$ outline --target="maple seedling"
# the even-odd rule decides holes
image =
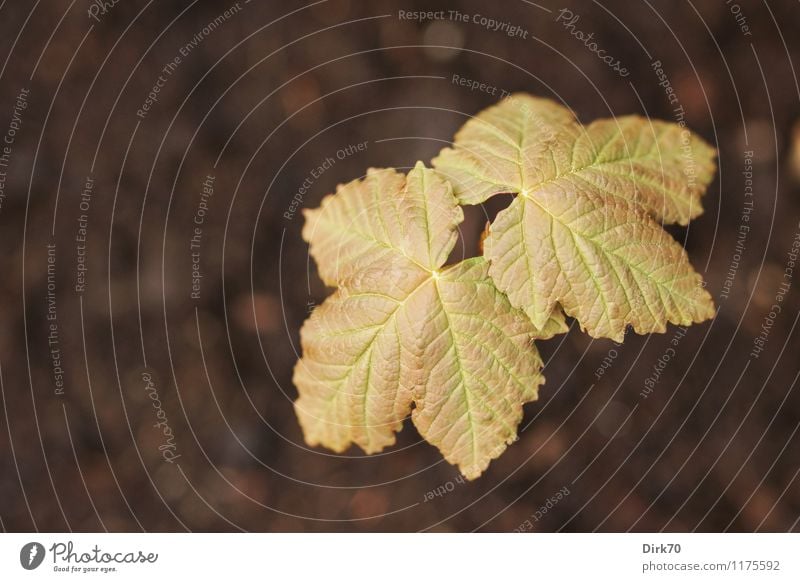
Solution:
[[[543,380],[541,361],[533,341],[568,331],[567,315],[591,336],[622,341],[629,326],[639,333],[665,332],[667,322],[685,326],[713,318],[714,304],[683,249],[661,226],[667,223],[686,224],[702,212],[701,199],[715,173],[715,150],[681,125],[628,115],[581,125],[569,109],[549,100],[516,93],[468,121],[428,169],[420,161],[406,176],[393,169],[368,170],[366,177],[341,186],[315,210],[305,210],[304,236],[323,282],[337,290],[315,309],[300,331],[303,355],[295,367],[294,381],[300,395],[294,405],[307,443],[343,452],[354,443],[370,454],[392,445],[408,414],[421,434],[469,479],[477,478],[516,438],[524,403],[535,400]],[[491,223],[483,244],[483,255],[445,266],[457,240],[463,205],[476,205],[501,192],[517,196]]]

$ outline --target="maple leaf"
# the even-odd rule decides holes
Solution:
[[[622,341],[627,324],[640,333],[665,332],[667,322],[684,325],[711,319],[715,309],[699,275],[693,269],[683,248],[664,231],[656,219],[684,224],[703,211],[699,200],[713,176],[715,151],[695,135],[678,125],[630,115],[581,126],[569,110],[549,100],[517,93],[468,121],[455,137],[453,147],[443,149],[432,165],[450,181],[461,204],[478,204],[498,193],[517,193],[513,203],[497,215],[484,242],[484,255],[490,262],[489,273],[498,288],[506,293],[513,305],[524,310],[539,330],[563,311],[576,319],[589,335]]]
[[[488,262],[481,256],[443,267],[455,243],[463,214],[448,182],[419,162],[407,177],[391,169],[370,170],[365,178],[339,187],[337,193],[326,197],[318,209],[305,211],[306,222],[303,231],[324,282],[337,286],[336,292],[315,309],[300,331],[303,355],[295,367],[294,381],[300,395],[294,405],[307,443],[342,452],[354,443],[370,454],[395,443],[395,436],[409,412],[419,432],[469,479],[474,479],[515,439],[524,403],[537,399],[538,387],[543,383],[541,359],[531,340],[536,331],[526,316],[510,304],[488,276]]]

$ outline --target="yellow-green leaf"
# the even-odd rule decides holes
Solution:
[[[568,109],[552,101],[523,94],[514,94],[470,120],[455,135],[455,148],[445,148],[433,162],[434,166],[446,174],[461,204],[478,204],[498,193],[514,193],[566,174],[612,196],[620,196],[640,204],[659,222],[684,224],[702,213],[701,199],[712,179],[716,168],[714,148],[681,125],[635,116],[623,116],[595,121],[584,128]]]
[[[674,124],[629,117],[600,121],[583,128],[566,109],[549,101],[516,94],[470,120],[457,134],[453,148],[444,149],[432,163],[453,185],[460,202],[474,205],[497,193],[509,192],[519,194],[508,208],[498,214],[484,243],[484,254],[490,261],[490,275],[515,307],[523,308],[537,327],[543,327],[559,305],[592,336],[622,340],[627,324],[640,333],[663,332],[668,322],[685,325],[713,317],[713,303],[698,274],[692,269],[684,249],[661,228],[653,217],[684,223],[701,211],[699,199],[714,174],[714,151],[697,137]]]
[[[303,356],[295,368],[294,381],[300,394],[295,406],[307,443],[344,451],[353,443],[373,453],[391,445],[409,412],[421,435],[472,480],[515,439],[523,404],[536,399],[538,387],[543,383],[540,358],[531,340],[536,331],[527,317],[513,307],[488,276],[488,262],[480,256],[443,269],[455,241],[463,215],[448,183],[420,163],[406,177],[392,170],[372,170],[365,178],[340,187],[337,193],[326,198],[319,209],[307,212],[304,233],[324,279],[338,286],[338,290],[313,312],[301,331]]]

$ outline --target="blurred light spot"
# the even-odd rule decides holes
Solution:
[[[334,25],[345,21],[350,10],[350,0],[339,0],[334,2],[326,2],[320,5],[315,6],[312,12],[317,21],[327,25]]]
[[[766,164],[774,161],[776,154],[776,138],[774,129],[771,123],[764,119],[751,119],[746,119],[746,141],[744,130],[740,130],[737,137],[739,149],[742,151],[748,150],[757,153],[753,159],[753,164]]]
[[[313,76],[307,74],[298,78],[291,83],[281,92],[280,97],[284,112],[290,124],[301,129],[306,129],[319,125],[324,117],[324,107],[322,101],[313,102],[320,97],[320,88],[318,82]]]
[[[460,51],[455,49],[461,49],[464,45],[464,34],[461,28],[452,22],[444,21],[435,21],[426,26],[423,35],[423,41],[425,54],[432,60],[438,62],[448,62],[456,58]],[[437,48],[438,46],[452,47],[454,48]]]
[[[798,120],[793,127],[789,157],[789,166],[793,177],[795,181],[800,182],[800,120]]]
[[[238,327],[250,332],[273,333],[280,329],[282,320],[280,304],[273,296],[261,293],[256,293],[251,296],[247,294],[241,295],[235,300],[232,310],[234,319]]]
[[[357,519],[374,518],[380,518],[385,514],[388,508],[388,500],[386,495],[374,489],[362,489],[355,493],[350,502],[350,506],[353,517]]]
[[[618,402],[610,402],[600,414],[595,423],[595,427],[602,436],[608,438],[624,436],[628,432],[629,428],[627,425],[620,428],[627,418],[630,410],[626,405]]]

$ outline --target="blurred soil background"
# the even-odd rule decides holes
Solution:
[[[799,5],[794,0],[754,2],[452,2],[331,0],[314,3],[185,1],[164,3],[122,0],[104,12],[89,3],[5,3],[0,10],[0,139],[17,119],[0,209],[3,264],[0,341],[3,413],[0,417],[0,525],[6,531],[228,531],[504,531],[799,530],[798,281],[785,277],[800,218],[800,92],[797,81]],[[540,344],[547,380],[539,401],[528,405],[519,438],[476,482],[466,483],[407,422],[394,448],[368,458],[354,448],[341,456],[305,446],[292,406],[296,393],[291,380],[302,320],[327,295],[301,238],[301,208],[316,207],[323,196],[373,166],[409,167],[431,159],[468,117],[498,100],[501,91],[524,91],[561,100],[583,120],[634,113],[675,121],[676,112],[655,69],[663,68],[689,127],[719,148],[720,170],[704,202],[706,212],[687,228],[668,228],[685,246],[720,309],[715,321],[650,337],[629,335],[623,345],[590,339],[575,326],[568,334]],[[469,211],[455,259],[475,252],[484,221],[509,202],[501,198]],[[628,70],[621,77],[572,32],[585,32]],[[445,10],[449,18],[428,23],[402,19],[398,11]],[[477,15],[521,28],[514,36],[484,25]],[[762,353],[750,356],[767,318],[770,330]],[[579,17],[571,30],[558,20],[564,7]],[[483,91],[462,87],[454,76],[487,84]],[[784,281],[793,284],[770,317]],[[651,392],[642,395],[655,367],[659,371]],[[193,270],[203,275],[193,298]]]

